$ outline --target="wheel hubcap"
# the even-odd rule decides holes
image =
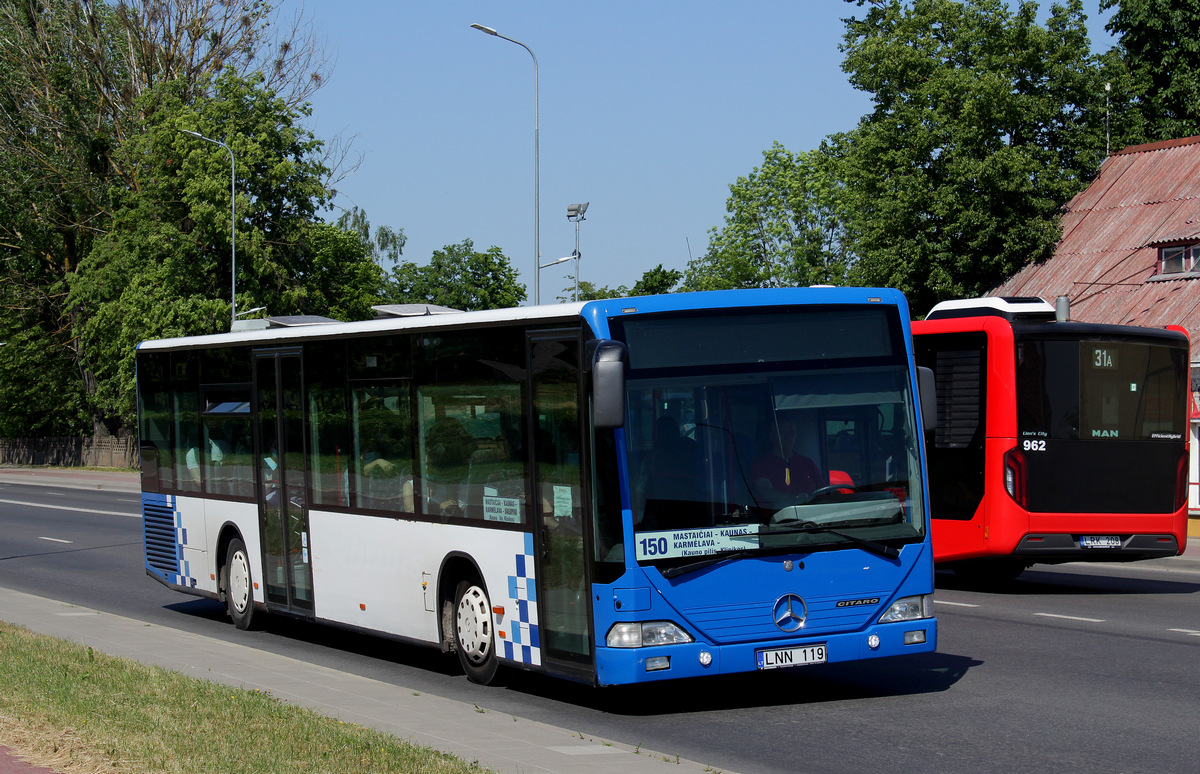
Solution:
[[[457,626],[459,645],[464,655],[474,664],[481,664],[489,655],[491,643],[491,621],[488,601],[482,589],[473,585],[464,594],[457,607]]]
[[[235,609],[240,613],[245,610],[249,599],[249,570],[245,555],[238,551],[231,560],[230,564],[228,593]]]

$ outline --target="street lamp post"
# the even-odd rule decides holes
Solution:
[[[530,54],[533,60],[535,89],[534,134],[534,248],[535,252],[534,293],[535,304],[540,304],[540,234],[539,211],[540,206],[539,185],[540,178],[539,167],[539,128],[538,65],[536,55],[526,44],[498,33],[496,30],[474,22],[470,26],[489,35],[494,36],[521,46]]]
[[[182,129],[184,133],[217,145],[225,149],[229,154],[231,162],[231,330],[238,317],[236,309],[236,174],[236,161],[232,150],[224,143],[190,130]]]
[[[575,223],[575,249],[573,255],[575,262],[575,287],[574,300],[578,302],[579,288],[579,260],[581,256],[580,249],[580,221],[585,220],[584,216],[587,210],[589,203],[585,202],[580,204],[572,204],[567,207],[567,219]]]

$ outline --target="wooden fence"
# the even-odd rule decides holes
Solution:
[[[138,451],[136,439],[132,437],[110,437],[64,437],[46,438],[0,439],[0,464],[19,465],[73,467],[137,468],[138,464]]]

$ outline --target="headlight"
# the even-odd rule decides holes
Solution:
[[[690,635],[675,624],[667,621],[620,623],[614,625],[607,634],[606,643],[608,647],[621,648],[632,648],[644,646],[689,643],[694,641]]]
[[[887,623],[925,619],[931,617],[932,595],[919,595],[900,599],[893,603],[878,619],[878,623]]]

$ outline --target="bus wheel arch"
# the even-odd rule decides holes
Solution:
[[[218,540],[217,555],[222,558],[218,575],[218,598],[225,603],[227,612],[238,629],[247,630],[254,627],[256,617],[251,557],[244,541],[235,528],[225,527]]]
[[[495,628],[489,593],[475,562],[467,555],[448,556],[442,567],[439,586],[441,638],[443,650],[454,650],[469,681],[485,685],[492,682],[498,669]]]

